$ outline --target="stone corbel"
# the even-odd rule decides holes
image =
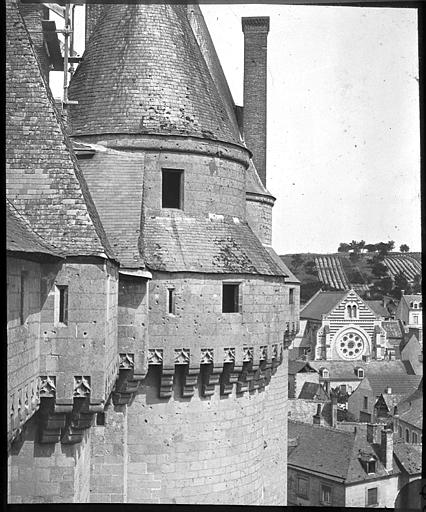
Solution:
[[[239,372],[237,383],[236,392],[241,394],[249,390],[249,381],[247,378],[250,373],[252,365],[252,361],[244,361],[243,364],[242,369],[240,374]]]
[[[172,396],[173,388],[173,381],[175,370],[174,366],[163,366],[162,369],[160,385],[160,390],[159,394],[160,398],[169,398]]]
[[[202,389],[202,395],[206,397],[206,396],[210,396],[214,394],[215,386],[219,384],[221,376],[223,369],[223,364],[216,364],[210,363],[212,364],[207,365],[203,372]]]
[[[128,353],[120,353],[119,374],[118,379],[117,379],[113,393],[113,403],[116,405],[120,405],[129,404],[139,389],[141,381],[145,376],[145,374],[140,372],[135,374],[135,359],[134,354]]]
[[[194,367],[188,365],[186,374],[185,374],[182,392],[182,397],[192,397],[194,394],[200,372],[200,366]]]
[[[220,385],[220,391],[221,395],[228,395],[232,393],[233,385],[237,383],[243,368],[243,364],[231,362],[224,364],[223,371],[221,376]]]
[[[55,398],[50,397],[46,397],[41,400],[39,431],[39,442],[43,444],[50,444],[60,442],[63,430],[65,428],[67,420],[67,415],[71,413],[73,408],[73,400],[63,400],[60,402],[55,402]]]

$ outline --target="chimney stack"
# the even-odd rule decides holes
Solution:
[[[380,449],[382,461],[387,471],[391,471],[393,468],[393,433],[391,429],[384,428],[381,432],[381,445]]]
[[[333,428],[337,428],[337,398],[334,396],[333,395],[331,402],[331,425]]]
[[[242,29],[244,33],[244,90],[243,123],[243,137],[247,147],[253,154],[253,161],[262,182],[266,186],[266,142],[267,120],[267,38],[269,30],[269,17],[242,17]]]
[[[321,404],[317,404],[317,409],[316,413],[313,417],[313,424],[321,425]]]

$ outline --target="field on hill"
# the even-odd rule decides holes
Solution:
[[[321,288],[325,290],[341,290],[353,288],[363,297],[370,292],[375,292],[374,287],[380,277],[372,271],[375,263],[373,259],[375,253],[366,253],[360,254],[354,259],[351,253],[320,254],[312,253],[305,253],[301,254],[289,254],[280,256],[285,263],[301,282],[301,303],[305,302],[317,291]],[[392,279],[388,286],[395,284],[395,277],[401,273],[411,286],[421,274],[421,253],[396,253],[391,252],[386,255],[382,263],[384,265],[382,278]]]

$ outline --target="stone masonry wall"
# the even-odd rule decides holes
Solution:
[[[172,274],[155,272],[150,283],[149,303],[150,329],[150,349],[161,348],[165,350],[165,357],[175,349],[190,348],[191,363],[198,364],[202,348],[215,348],[214,360],[219,363],[223,362],[223,349],[227,347],[236,347],[236,360],[243,358],[238,353],[244,345],[259,347],[282,342],[285,322],[297,319],[290,317],[288,302],[288,286],[279,278],[252,275],[248,276],[229,274],[218,279],[218,276],[186,273]],[[222,313],[222,281],[241,282],[241,313]],[[168,314],[167,309],[168,288],[175,288],[175,315]]]
[[[245,205],[245,168],[241,163],[223,159],[223,158],[186,153],[181,154],[169,152],[154,153],[150,152],[145,155],[144,180],[144,205],[149,212],[154,211],[158,214],[166,214],[166,210],[161,210],[161,169],[176,169],[184,171],[183,182],[183,210],[186,215],[193,216],[200,215],[204,216],[209,212],[219,214],[235,216],[244,220],[246,216]]]
[[[37,410],[39,403],[37,388],[38,384],[39,364],[40,294],[40,267],[38,263],[22,259],[7,258],[7,328],[8,332],[7,355],[8,359],[7,372],[8,391],[7,396],[8,424],[8,433],[16,432],[24,422]],[[20,319],[21,297],[21,276],[24,272],[24,301],[23,305],[24,321],[22,325]]]
[[[106,399],[110,392],[106,389],[108,381],[112,387],[118,367],[116,333],[117,312],[117,273],[114,267],[104,264],[101,259],[88,262],[76,258],[64,264],[45,265],[42,280],[41,342],[40,370],[43,375],[56,375],[56,400],[72,400],[75,376],[90,376],[91,401],[100,402]],[[68,285],[68,321],[66,325],[55,322],[55,285]],[[107,293],[107,275],[110,275],[109,293]],[[109,305],[107,314],[107,294]]]
[[[89,498],[89,486],[90,476],[87,461],[90,448],[90,429],[87,430],[82,442],[76,445],[54,444],[41,444],[37,442],[38,428],[36,415],[28,421],[21,437],[14,442],[10,451],[8,463],[9,467],[9,503],[68,503],[87,502]]]
[[[218,385],[213,396],[204,399],[200,394],[200,385],[192,398],[181,398],[182,372],[176,367],[173,398],[169,399],[158,399],[160,367],[151,366],[139,392],[126,412],[117,407],[107,409],[104,427],[95,427],[92,446],[92,502],[126,501],[130,502],[239,504],[286,504],[286,425],[287,421],[286,398],[286,360],[275,373],[265,390],[236,395],[235,390],[226,397],[220,396]]]
[[[288,470],[288,505],[294,505],[315,507],[324,506],[321,502],[321,484],[331,487],[332,498],[332,506],[338,506],[342,507],[351,505],[345,502],[345,487],[339,482],[329,479],[324,476],[324,478],[289,467]],[[306,498],[297,494],[297,479],[299,476],[308,479],[308,497]],[[360,505],[352,505],[356,507]]]

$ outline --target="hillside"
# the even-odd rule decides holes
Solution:
[[[354,288],[362,297],[380,298],[385,294],[390,294],[398,298],[403,288],[406,292],[420,292],[421,274],[422,270],[421,263],[421,253],[408,253],[390,252],[380,259],[376,253],[363,253],[356,256],[352,253],[317,254],[313,253],[289,254],[280,256],[285,263],[301,282],[301,302],[305,303],[318,289],[329,290]]]

